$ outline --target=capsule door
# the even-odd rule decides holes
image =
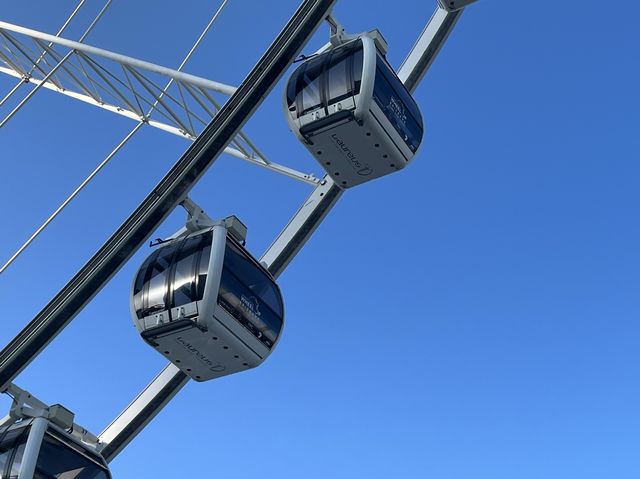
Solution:
[[[303,141],[312,143],[312,137],[320,131],[345,122],[361,119],[363,112],[367,110],[371,97],[373,78],[368,72],[373,73],[375,65],[374,52],[365,47],[366,40],[358,39],[312,58],[295,70],[288,82],[284,102],[284,108],[291,130]]]

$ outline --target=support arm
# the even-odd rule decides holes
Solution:
[[[398,71],[398,76],[410,92],[413,92],[432,64],[457,22],[465,6],[478,0],[438,0],[440,6],[436,10]]]
[[[99,437],[104,447],[102,454],[108,462],[114,459],[117,455],[159,412],[190,379],[173,364],[169,364]],[[261,258],[261,263],[265,265],[274,277],[278,277],[297,254],[340,198],[343,191],[327,176],[314,190]],[[399,75],[411,91],[416,87],[432,63],[454,25],[460,12],[449,12],[439,7],[402,66]]]

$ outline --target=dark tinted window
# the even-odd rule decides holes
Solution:
[[[172,244],[161,247],[147,259],[139,271],[134,286],[134,306],[136,310],[138,318],[142,318],[156,312],[169,309],[168,300],[169,287],[168,278],[173,259],[176,252],[182,245],[184,241],[179,241]]]
[[[18,477],[21,463],[28,434],[30,427],[19,428],[3,433],[0,442],[0,477],[5,478],[10,478],[14,479]]]
[[[283,307],[279,291],[273,280],[265,273],[261,267],[256,265],[254,261],[246,256],[248,254],[241,250],[236,244],[231,241],[227,241],[227,247],[225,253],[224,267],[228,269],[244,283],[253,293],[257,295],[275,312],[281,316],[283,313]]]
[[[415,102],[402,83],[384,60],[378,54],[374,92],[374,99],[385,115],[410,149],[415,152],[420,144],[423,133],[421,115]]]
[[[296,115],[299,117],[309,112],[344,99],[359,93],[362,78],[363,56],[363,43],[359,40],[352,43],[332,50],[309,60],[295,71],[290,80],[287,87],[287,103],[290,111],[297,111]]]
[[[327,76],[327,85],[328,89],[327,100],[329,104],[342,100],[352,95],[353,87],[353,80],[352,69],[353,63],[351,54],[352,49],[346,46],[332,50],[326,74]]]
[[[172,307],[181,306],[198,300],[196,288],[196,275],[197,261],[200,256],[200,247],[202,239],[202,235],[188,238],[183,244],[175,259],[175,272],[172,286],[173,290],[173,294]]]
[[[71,447],[46,434],[43,441],[38,458],[35,472],[34,479],[49,479],[53,478],[64,479],[106,479],[110,478],[105,469],[97,464],[81,453],[78,446]]]
[[[297,89],[298,93],[298,104],[300,104],[298,115],[299,116],[314,110],[322,106],[322,86],[321,82],[324,65],[325,55],[322,55],[309,61],[304,66],[298,81]]]
[[[145,279],[147,272],[155,260],[160,250],[155,250],[145,261],[139,269],[134,285],[134,307],[139,318],[142,318],[143,302]]]
[[[274,281],[237,246],[232,242],[228,240],[225,255],[225,259],[218,301],[225,309],[267,346],[271,347],[275,341],[282,327],[283,307],[281,296],[278,288]]]

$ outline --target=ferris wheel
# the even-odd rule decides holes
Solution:
[[[0,74],[15,78],[15,83],[0,101],[0,105],[15,105],[0,118],[0,129],[7,125],[38,92],[47,90],[132,120],[132,127],[116,146],[10,257],[0,269],[2,275],[131,139],[147,126],[190,140],[190,147],[98,251],[0,353],[0,390],[13,398],[12,409],[0,426],[0,449],[8,455],[3,467],[6,474],[23,479],[38,477],[111,477],[108,465],[190,379],[206,381],[260,366],[276,349],[285,319],[283,297],[277,279],[340,199],[350,189],[405,168],[418,153],[425,129],[419,105],[412,96],[466,7],[476,0],[438,1],[436,8],[399,70],[395,72],[385,57],[390,47],[379,30],[351,34],[331,13],[336,0],[304,0],[238,87],[183,72],[186,65],[229,2],[221,2],[204,29],[176,70],[93,46],[85,41],[112,4],[107,1],[77,41],[65,38],[65,31],[84,5],[82,0],[55,35],[0,21]],[[166,366],[117,418],[97,435],[76,424],[74,414],[62,405],[49,406],[14,384],[18,375],[40,354],[144,243],[178,205],[188,212],[184,226],[167,238],[158,239],[133,281],[130,301],[132,320],[140,337],[168,361]],[[255,257],[244,247],[248,227],[236,216],[212,219],[188,194],[222,153],[309,186],[311,192],[261,257]],[[330,26],[328,42],[314,54],[300,59],[282,94],[285,121],[316,162],[322,174],[300,171],[292,166],[270,161],[242,128],[295,60],[313,33],[325,22]],[[55,454],[66,461],[46,461]]]

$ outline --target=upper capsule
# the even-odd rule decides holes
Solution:
[[[284,100],[284,107],[289,126],[316,159],[339,186],[348,188],[402,169],[415,155],[423,137],[423,122],[417,104],[386,60],[376,41],[377,32],[372,32],[308,59],[294,71],[288,82]]]

